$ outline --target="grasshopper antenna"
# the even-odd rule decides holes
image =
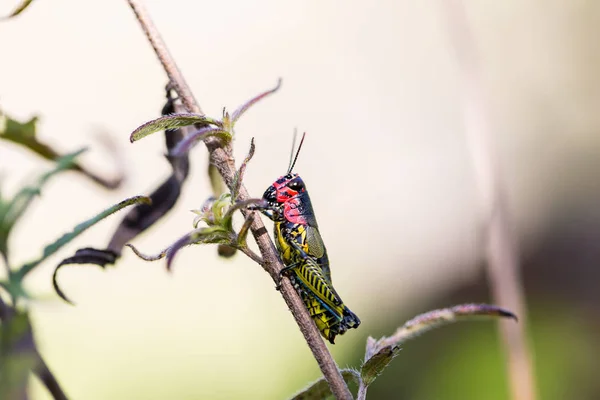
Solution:
[[[294,135],[292,148],[290,156],[290,161],[289,166],[286,174],[290,174],[294,167],[303,144],[305,137],[306,133],[304,132],[297,150],[296,151],[295,157],[294,157],[293,157],[294,153],[295,142],[296,140],[297,135],[297,131],[295,128],[294,133]],[[292,156],[293,160],[292,162]]]

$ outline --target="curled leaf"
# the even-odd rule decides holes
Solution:
[[[126,244],[125,246],[129,247],[134,253],[137,256],[142,259],[146,261],[155,261],[159,260],[163,258],[167,255],[168,249],[168,248],[155,255],[148,255],[143,253],[137,249],[134,245],[130,244]]]
[[[189,161],[187,155],[180,157],[167,157],[172,169],[171,175],[156,189],[150,194],[151,204],[138,204],[127,213],[113,234],[106,249],[95,249],[97,253],[101,255],[106,252],[115,254],[119,257],[125,244],[129,242],[142,232],[149,228],[171,210],[179,198],[184,183],[189,173]],[[168,150],[172,149],[184,135],[183,129],[166,129],[165,134],[165,143]],[[166,95],[167,100],[162,110],[163,115],[173,114],[180,106],[172,96],[170,85],[167,85]],[[92,248],[86,248],[89,253]],[[94,263],[93,258],[88,261]]]
[[[170,271],[175,255],[184,247],[194,244],[206,244],[210,243],[215,244],[231,244],[231,234],[220,227],[209,227],[207,228],[201,228],[191,232],[179,239],[169,247],[166,253],[167,263],[167,270]]]
[[[150,196],[151,203],[139,203],[126,214],[112,236],[106,249],[94,249],[89,247],[79,250],[76,255],[63,261],[63,265],[72,264],[75,259],[87,264],[95,264],[103,268],[108,264],[112,264],[120,257],[123,246],[154,224],[171,210],[179,198],[184,183],[189,173],[189,160],[186,154],[180,157],[167,157],[172,169],[172,173]],[[167,84],[166,93],[166,102],[162,110],[162,115],[171,115],[178,111],[182,110],[182,107],[173,96],[171,86]],[[184,129],[165,129],[165,143],[169,152],[185,135]],[[81,260],[82,251],[86,256],[85,260]]]
[[[237,109],[233,113],[231,117],[231,125],[235,124],[240,117],[253,105],[264,98],[271,94],[275,93],[281,86],[282,82],[282,78],[279,78],[276,86],[275,87],[260,94],[254,97],[243,104]]]
[[[114,213],[130,205],[150,202],[150,198],[143,196],[135,196],[110,207],[88,220],[78,225],[70,232],[62,236],[53,243],[45,247],[42,256],[36,260],[22,266],[14,275],[20,281],[23,277],[37,266],[41,262],[89,228]],[[64,265],[70,264],[64,259],[55,269],[53,280],[56,283],[56,274],[58,269]],[[57,292],[62,298],[69,302],[64,295],[60,288]],[[78,259],[76,254],[73,258]],[[55,290],[58,286],[55,283]]]
[[[184,127],[200,123],[201,124],[211,124],[220,127],[222,122],[207,117],[201,114],[187,113],[177,113],[162,116],[156,119],[144,123],[133,131],[130,136],[130,141],[133,142],[141,139],[149,135],[159,131]]]
[[[107,264],[114,264],[117,258],[117,254],[109,250],[99,250],[91,248],[84,248],[76,251],[75,255],[61,261],[55,268],[52,278],[53,287],[56,293],[65,301],[73,305],[74,304],[65,294],[60,287],[57,280],[57,276],[59,269],[66,265],[79,264],[92,264],[105,268]]]
[[[147,255],[141,252],[131,244],[126,245],[131,248],[137,256],[147,261],[155,261],[167,257],[167,270],[171,271],[171,265],[176,254],[184,247],[194,244],[206,244],[210,243],[215,244],[227,244],[231,243],[231,234],[223,229],[219,226],[214,227],[204,227],[190,232],[178,239],[166,249],[155,255]]]
[[[221,128],[209,127],[204,127],[188,135],[180,141],[170,153],[171,156],[175,157],[179,157],[184,154],[189,152],[198,142],[205,139],[209,137],[218,137],[227,142],[227,141],[231,140],[231,134],[227,131]]]

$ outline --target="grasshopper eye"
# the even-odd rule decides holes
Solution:
[[[298,191],[302,190],[304,187],[304,186],[303,182],[299,181],[293,181],[288,184],[288,187],[293,190]]]

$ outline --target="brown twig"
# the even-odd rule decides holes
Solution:
[[[35,373],[52,396],[54,400],[69,400],[58,382],[42,358],[41,355],[37,354],[38,364],[34,370],[34,374]]]
[[[492,138],[492,129],[488,119],[487,107],[473,34],[470,31],[465,9],[461,0],[441,0],[450,33],[450,37],[456,52],[463,80],[464,100],[464,116],[467,139],[473,161],[480,198],[480,206],[483,212],[485,251],[487,270],[494,302],[510,309],[518,315],[520,320],[519,324],[499,322],[500,332],[508,355],[507,366],[512,395],[515,400],[536,400],[536,391],[531,353],[527,341],[525,332],[526,312],[525,297],[521,283],[518,262],[518,251],[513,234],[513,228],[507,207],[505,187],[503,186],[496,156],[490,143]]]
[[[335,397],[339,399],[351,399],[352,396],[337,366],[309,315],[301,299],[288,280],[284,279],[281,286],[281,293],[300,329]],[[159,33],[142,4],[140,0],[127,0],[133,10],[147,37],[171,81],[174,89],[178,94],[187,110],[194,113],[203,114],[201,109],[167,49]],[[251,231],[257,243],[264,262],[262,266],[271,276],[274,280],[278,280],[279,272],[283,267],[280,261],[275,248],[260,218],[255,218],[251,227]],[[206,140],[211,162],[215,165],[227,185],[231,190],[236,170],[230,146],[223,147],[218,140]],[[238,200],[242,201],[251,198],[243,184],[239,187],[239,195]],[[246,217],[248,212],[242,209],[242,214]]]

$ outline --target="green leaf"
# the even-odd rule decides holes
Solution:
[[[0,136],[4,139],[13,141],[20,144],[35,143],[29,141],[36,138],[36,126],[39,119],[37,116],[33,116],[29,121],[23,123],[13,119],[3,114],[4,122],[4,129],[0,131]],[[48,157],[57,155],[53,151],[46,146],[34,145],[33,148],[40,148],[40,153]]]
[[[1,18],[0,19],[0,20],[4,20],[9,19],[18,15],[26,9],[33,1],[34,0],[23,0],[10,14]]]
[[[12,299],[22,298],[26,299],[30,299],[32,298],[29,294],[25,289],[21,281],[12,279],[7,280],[9,281],[0,281],[0,286],[10,295]]]
[[[37,117],[33,117],[29,121],[22,123],[7,116],[3,116],[4,127],[0,129],[0,138],[14,143],[24,147],[45,159],[52,161],[57,161],[62,157],[61,153],[56,150],[47,144],[38,141],[36,134]],[[117,188],[121,183],[124,177],[120,176],[115,178],[105,178],[100,176],[77,163],[73,162],[70,169],[82,174],[96,183],[106,188],[111,189]]]
[[[90,219],[77,225],[71,232],[65,234],[51,244],[44,248],[42,256],[39,258],[22,266],[15,274],[19,280],[21,279],[45,259],[53,254],[65,245],[74,239],[89,228],[107,217],[128,206],[136,204],[144,203],[148,204],[151,200],[147,197],[143,196],[134,196],[106,209]]]
[[[400,352],[400,346],[386,346],[382,348],[361,366],[361,376],[363,381],[366,386],[370,385],[383,371]]]
[[[26,187],[16,194],[10,202],[3,204],[0,208],[0,252],[6,255],[8,251],[7,244],[9,234],[17,221],[24,213],[35,196],[39,195],[42,187],[51,177],[70,168],[73,164],[75,158],[85,150],[81,150],[65,156],[59,159],[55,168],[42,175],[35,185]]]
[[[4,129],[0,129],[0,138],[18,144],[27,148],[45,159],[54,161],[60,158],[60,154],[50,146],[38,141],[36,136],[38,117],[34,116],[28,121],[22,123],[7,116],[4,116]]]
[[[145,123],[134,130],[130,136],[130,141],[132,142],[136,141],[156,132],[170,129],[174,129],[192,125],[199,123],[204,124],[211,124],[219,127],[221,126],[221,122],[207,117],[201,114],[187,113],[177,113],[175,114],[166,115]]]
[[[307,387],[296,394],[290,399],[294,400],[319,400],[333,398],[333,395],[326,380],[323,377],[314,382]],[[356,370],[350,369],[345,369],[340,371],[345,382],[349,384],[352,382],[359,385],[361,379],[360,375]]]

